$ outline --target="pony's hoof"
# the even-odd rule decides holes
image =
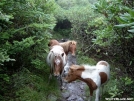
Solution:
[[[61,89],[61,90],[65,90],[68,89],[62,86]]]

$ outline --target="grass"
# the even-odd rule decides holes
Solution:
[[[89,65],[95,65],[97,62],[93,58],[90,58],[86,56],[82,56],[81,54],[80,56],[78,55],[77,62],[78,62],[78,64],[89,64]],[[80,58],[79,58],[80,57]]]
[[[16,95],[15,99],[11,100],[12,101],[50,101],[47,99],[51,99],[48,97],[51,95],[59,97],[60,93],[60,91],[58,87],[57,80],[53,77],[50,81],[49,85],[48,83],[48,79],[49,75],[47,74],[39,74],[35,75],[35,73],[28,70],[29,69],[23,68],[22,70],[14,75],[14,81],[15,95]],[[37,71],[36,72],[37,74]]]

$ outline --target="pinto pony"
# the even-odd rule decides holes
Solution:
[[[105,84],[109,79],[110,77],[110,68],[109,64],[105,61],[99,61],[96,66],[84,65],[72,65],[70,68],[69,72],[65,78],[64,79],[65,82],[69,82],[69,83],[76,80],[77,79],[84,81],[88,86],[90,90],[90,101],[93,95],[93,91],[96,90],[96,96],[95,101],[99,101],[100,89],[101,85]]]
[[[61,81],[62,81],[61,76],[62,78],[62,73],[64,69],[64,67],[66,64],[67,58],[66,60],[66,55],[62,47],[58,45],[54,45],[51,49],[47,57],[47,63],[50,67],[50,74],[49,78],[53,77],[52,76],[52,74],[57,77],[59,77]],[[62,82],[60,83],[62,84]]]
[[[67,56],[70,51],[72,55],[75,56],[76,48],[77,42],[72,40],[71,40],[64,42],[59,43],[57,40],[53,39],[54,40],[50,40],[49,44],[47,45],[51,47],[50,48],[55,45],[59,45],[63,47],[64,51],[66,54]]]

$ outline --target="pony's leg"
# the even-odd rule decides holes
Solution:
[[[49,75],[49,80],[52,79],[52,74]]]
[[[98,87],[96,91],[96,96],[95,101],[99,101],[100,89]]]
[[[51,66],[50,71],[50,73],[48,83],[49,85],[49,83],[52,78],[52,74],[53,70]]]
[[[61,85],[61,89],[66,89],[66,88],[65,85],[66,87],[66,82],[64,82],[63,77],[65,77],[65,70],[63,70],[61,74],[61,83],[62,81]]]
[[[103,93],[104,85],[102,85],[102,89],[101,92],[99,100],[100,98],[100,101],[101,101],[101,100]]]
[[[61,90],[64,88],[63,85],[63,81],[61,77],[60,76],[60,80]]]
[[[51,78],[52,80],[52,74],[50,74],[49,77],[48,83],[49,85]]]
[[[92,96],[90,96],[88,101],[92,101]]]
[[[60,77],[62,76],[58,76],[57,78],[58,82],[59,85],[61,90],[62,90],[63,82],[62,78]]]
[[[59,81],[60,79],[60,85],[62,91],[64,88],[62,76],[61,74]]]

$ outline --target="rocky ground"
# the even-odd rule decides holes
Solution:
[[[63,97],[61,101],[86,101],[87,97],[86,99],[85,92],[85,88],[86,84],[84,82],[80,81],[74,81],[74,82],[66,84],[65,88],[66,86],[66,89],[62,91],[62,97]]]

